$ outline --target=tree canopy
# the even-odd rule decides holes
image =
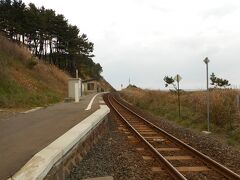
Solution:
[[[228,80],[221,78],[216,77],[214,73],[213,72],[210,76],[211,83],[209,83],[215,87],[215,88],[219,87],[221,87],[219,88],[224,87],[224,88],[231,85]]]
[[[176,87],[175,80],[172,78],[174,77],[166,76],[164,77],[165,87],[169,87],[167,86],[172,85],[173,86],[176,91],[177,89],[177,85]]]
[[[45,9],[45,7],[38,8],[32,2],[27,6],[20,0],[0,0],[0,31],[10,39],[27,46],[32,53],[41,59],[57,66],[61,69],[68,71],[71,75],[75,75],[75,69],[79,69],[80,75],[84,76],[85,75],[95,78],[99,78],[102,71],[100,64],[95,64],[92,59],[93,57],[94,44],[89,41],[86,34],[80,34],[80,30],[77,26],[69,24],[67,19],[61,14],[57,14],[53,9]]]

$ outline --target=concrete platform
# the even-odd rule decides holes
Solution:
[[[68,152],[71,148],[72,148],[93,129],[97,124],[101,122],[104,118],[110,111],[110,109],[105,105],[106,106],[101,106],[100,109],[99,109],[79,123],[49,145],[39,152],[32,157],[11,179],[16,180],[24,180],[43,179],[48,173],[55,163],[59,162]]]
[[[6,179],[10,177],[14,174],[25,164],[37,153],[46,147],[70,129],[89,116],[99,109],[99,101],[101,95],[94,100],[91,109],[87,111],[85,110],[92,98],[96,94],[92,94],[82,98],[79,103],[61,103],[50,106],[46,108],[40,109],[36,111],[25,114],[20,113],[16,115],[6,118],[0,119],[0,157],[1,161],[0,166],[0,179]],[[59,150],[55,149],[51,151],[57,152]]]

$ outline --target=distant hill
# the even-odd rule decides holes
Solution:
[[[44,62],[39,60],[31,55],[30,51],[23,47],[15,43],[11,42],[3,36],[0,36],[0,108],[11,108],[41,106],[61,101],[66,97],[67,93],[67,80],[70,76],[55,66]]]

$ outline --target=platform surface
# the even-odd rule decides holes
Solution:
[[[87,111],[85,110],[92,98],[95,94],[82,97],[79,103],[61,103],[50,106],[46,108],[40,109],[36,111],[25,114],[18,114],[14,116],[9,117],[0,119],[0,179],[7,179],[20,169],[32,156],[41,150],[67,131],[87,117],[98,109],[99,109],[99,101],[102,101],[101,95],[97,96],[93,102],[91,109]]]

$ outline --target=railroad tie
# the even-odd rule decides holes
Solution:
[[[181,172],[196,172],[209,171],[210,169],[208,167],[204,166],[196,166],[192,167],[184,166],[182,167],[176,167],[177,170]]]
[[[168,151],[178,151],[182,149],[178,148],[156,148],[157,150],[161,152],[161,151],[165,151],[163,152]]]
[[[147,161],[149,160],[153,160],[153,157],[151,156],[142,156],[143,159]]]
[[[165,159],[170,160],[190,160],[194,158],[191,156],[165,156]]]
[[[144,148],[136,148],[137,151],[144,151]]]

